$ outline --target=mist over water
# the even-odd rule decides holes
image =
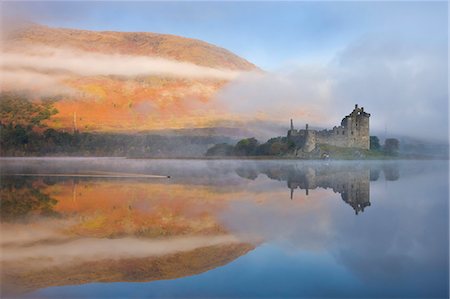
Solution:
[[[140,160],[113,158],[44,158],[14,159],[2,159],[1,189],[2,199],[2,291],[18,297],[81,298],[89,288],[89,296],[104,298],[112,288],[117,292],[113,297],[128,297],[130,288],[136,293],[157,297],[198,297],[206,294],[213,297],[254,297],[264,294],[268,297],[317,296],[386,297],[399,296],[446,297],[448,293],[448,163],[444,161],[358,161],[350,162],[276,161]],[[70,177],[70,174],[93,172],[171,175],[171,179],[108,178]],[[20,177],[19,173],[38,174],[60,173],[68,177]],[[302,277],[306,284],[299,284],[295,277]],[[135,281],[143,283],[124,284]]]

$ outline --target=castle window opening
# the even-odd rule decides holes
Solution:
[[[342,131],[342,135],[344,135],[344,131]]]

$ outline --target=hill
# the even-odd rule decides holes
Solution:
[[[38,25],[32,25],[8,32],[3,54],[7,57],[2,89],[6,91],[17,90],[26,91],[34,97],[50,96],[59,100],[54,104],[59,112],[48,125],[53,128],[71,130],[75,127],[80,131],[113,132],[133,132],[153,130],[208,127],[213,127],[222,116],[211,100],[217,91],[228,83],[238,73],[259,70],[257,67],[227,50],[199,40],[158,33],[97,31],[54,28]],[[167,73],[160,68],[170,69]]]
[[[193,63],[197,65],[218,68],[222,68],[236,70],[256,70],[256,66],[227,50],[196,39],[187,38],[174,35],[145,32],[126,32],[104,31],[95,31],[72,29],[54,28],[33,24],[10,32],[6,38],[10,47],[18,45],[42,45],[59,48],[66,47],[79,49],[90,52],[97,52],[107,54],[119,54],[153,56]]]

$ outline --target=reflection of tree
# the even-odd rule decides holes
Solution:
[[[309,195],[309,191],[318,188],[330,188],[335,192],[341,194],[342,200],[348,204],[354,209],[356,214],[363,212],[365,208],[371,205],[370,200],[370,181],[375,181],[379,179],[381,169],[367,164],[356,165],[354,164],[309,164],[305,165],[269,164],[264,164],[246,168],[240,168],[235,172],[242,177],[255,179],[259,173],[263,173],[270,179],[282,181],[286,181],[289,189],[291,190],[290,195],[292,200],[294,196],[294,190],[298,188],[305,190],[306,195]],[[398,166],[394,164],[388,164],[381,166],[387,180],[397,180],[399,176]]]
[[[380,174],[380,170],[378,169],[370,169],[370,181],[377,181],[379,178]]]
[[[253,180],[257,178],[258,174],[258,173],[255,169],[249,168],[238,168],[237,167],[236,172],[240,177],[242,177]]]
[[[386,181],[395,181],[399,179],[400,175],[398,166],[394,164],[390,164],[392,165],[384,165],[383,168],[384,176]]]
[[[53,209],[57,201],[41,191],[39,186],[34,186],[31,178],[5,176],[0,179],[0,187],[1,221],[12,221],[20,219],[33,214],[51,216],[56,214]]]

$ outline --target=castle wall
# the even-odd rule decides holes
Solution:
[[[306,130],[294,130],[292,129],[288,131],[288,139],[294,142],[296,146],[297,149],[300,149],[305,152],[310,152],[315,149],[316,143],[316,131],[312,130],[304,129]]]
[[[366,113],[363,108],[359,108],[355,104],[355,109],[341,121],[341,126],[335,127],[331,130],[324,130],[320,131],[310,130],[294,130],[291,121],[291,130],[288,131],[288,138],[296,144],[297,149],[300,149],[305,152],[311,152],[316,146],[316,144],[325,144],[340,147],[353,148],[370,149],[370,144],[369,121],[370,114]]]

